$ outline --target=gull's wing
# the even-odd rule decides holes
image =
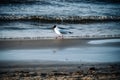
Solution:
[[[65,30],[59,29],[60,33],[65,34],[71,34],[74,33],[66,30]]]

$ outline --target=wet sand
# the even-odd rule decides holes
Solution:
[[[0,49],[32,49],[47,48],[54,48],[59,47],[60,48],[65,47],[69,47],[74,46],[83,45],[83,46],[87,44],[88,40],[84,40],[72,39],[74,40],[70,39],[51,39],[53,40],[49,39],[51,40],[44,39],[42,40],[6,40],[0,41]]]
[[[62,61],[38,60],[27,60],[22,60],[4,61],[0,60],[0,80],[40,80],[119,80],[120,78],[120,62],[101,62],[103,63],[97,62],[84,62],[80,61],[76,62],[72,61]],[[100,41],[96,39],[56,39],[54,40],[6,40],[0,41],[0,47],[1,51],[13,50],[20,49],[24,50],[25,49],[44,49],[46,50],[48,48],[67,48],[74,47],[72,48],[79,47],[98,47],[98,48],[110,46],[119,48],[120,46],[120,42],[119,40],[115,40],[118,41],[119,42],[114,42],[113,43],[114,39],[111,41],[110,42],[108,41],[104,43],[100,43],[98,42],[94,44],[92,43],[95,41]],[[117,53],[113,55],[115,55],[117,54],[119,58],[119,52],[115,52]],[[39,53],[38,51],[39,55],[43,54],[45,53]],[[108,39],[100,39],[103,40],[110,40]],[[22,53],[18,51],[19,53],[16,53],[16,55],[20,53]],[[118,57],[114,56],[113,59]],[[61,52],[64,54],[65,51]],[[7,54],[5,53],[0,53],[3,54]],[[10,58],[11,53],[10,55],[8,55]],[[24,54],[26,55],[26,51]],[[5,57],[6,59],[6,56],[2,56]],[[48,53],[45,54],[48,55]],[[87,53],[82,53],[85,54]],[[89,56],[91,55],[90,53]],[[92,40],[93,42],[91,42]],[[78,51],[77,53],[79,53]],[[95,53],[97,53],[96,51]],[[36,53],[35,55],[37,55]],[[61,53],[60,55],[62,55]],[[113,52],[114,54],[114,51]]]
[[[7,39],[9,40],[0,40],[0,49],[36,49],[51,48],[57,48],[55,47],[62,48],[73,47],[77,47],[92,46],[120,46],[120,42],[110,42],[110,45],[108,41],[108,43],[100,44],[88,44],[88,42],[96,40],[109,40],[109,38],[99,38],[101,39],[97,38],[86,38],[76,39],[72,38],[74,39],[45,39],[31,40],[21,40],[17,39],[19,40],[13,40],[15,39],[11,40]],[[118,39],[120,38],[115,38],[113,39],[112,37],[113,41],[114,39]]]
[[[78,62],[65,62],[49,61],[17,61],[8,61],[2,62],[1,60],[0,64],[3,64],[1,65],[0,66],[0,80],[32,80],[119,80],[120,78],[120,63],[94,63]]]

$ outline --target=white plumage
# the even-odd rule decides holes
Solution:
[[[62,37],[63,39],[63,34],[72,34],[72,32],[63,30],[59,28],[55,25],[53,27],[54,32],[60,36],[58,37]]]
[[[63,34],[59,31],[61,30],[57,27],[54,28],[55,33],[56,33],[61,36]]]

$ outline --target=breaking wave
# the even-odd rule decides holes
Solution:
[[[24,30],[28,28],[24,28],[12,27],[3,27],[5,28],[0,28],[2,30]]]
[[[1,4],[3,4],[16,3],[14,4],[19,3],[17,4],[23,3],[27,4],[31,3],[35,3],[46,4],[50,4],[54,1],[55,2],[63,2],[76,3],[80,2],[89,3],[118,3],[116,4],[120,3],[120,1],[118,0],[1,0],[0,3]]]
[[[41,22],[50,23],[54,23],[58,22],[63,23],[78,23],[91,22],[95,22],[110,21],[120,21],[120,16],[35,16],[21,15],[0,15],[0,20],[4,21],[5,20],[6,21],[7,20],[13,21],[16,20],[14,21],[19,20],[33,20],[33,21],[37,20]]]
[[[0,30],[28,30],[32,29],[30,30],[36,29],[49,30],[51,30],[53,28],[45,27],[33,28],[28,28],[24,27],[26,28],[16,27],[0,27]]]

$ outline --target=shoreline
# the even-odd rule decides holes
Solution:
[[[104,65],[108,64],[106,65],[111,64],[116,64],[120,65],[120,64],[119,60],[118,62],[94,62],[80,61],[61,61],[47,60],[0,60],[0,64],[1,64],[3,65],[0,65],[0,69],[2,67],[12,66],[10,67],[16,66],[17,67],[21,66],[21,67],[33,65],[39,66],[37,65],[41,66],[42,65],[48,66],[55,65],[60,65],[64,66],[67,65],[65,66],[70,65],[83,65],[81,64],[88,65],[97,65],[101,64],[102,65],[103,64]]]
[[[120,35],[86,35],[82,36],[64,36],[63,40],[64,39],[78,39],[83,40],[81,39],[86,40],[90,40],[103,39],[120,39]],[[12,40],[53,40],[57,38],[55,37],[48,36],[44,37],[16,37],[10,38],[12,37],[8,38],[0,38],[0,41],[5,41],[9,40],[7,41]],[[58,37],[58,39],[59,39],[59,38]]]
[[[84,40],[74,39],[44,39],[42,40],[4,40],[0,41],[0,49],[35,49],[50,48],[58,48],[56,47],[60,48],[71,47],[74,46],[72,47],[76,46],[83,45],[83,46],[87,44],[88,40]]]
[[[29,40],[31,39],[27,40],[10,40],[12,39],[8,40],[0,40],[0,47],[1,51],[3,49],[38,49],[53,48],[62,48],[77,47],[83,47],[87,46],[85,47],[96,46],[115,46],[119,47],[120,42],[113,42],[111,41],[112,42],[108,42],[106,41],[105,44],[104,41],[103,42],[103,43],[99,44],[100,42],[100,41],[104,40],[110,40],[120,39],[120,38],[102,38],[104,39],[100,38],[101,39],[95,38],[93,38],[89,39],[91,38],[87,38],[77,39],[79,38],[75,39],[76,38],[72,39],[74,38],[70,39],[45,39],[33,40],[35,39]],[[97,45],[96,43],[94,44],[95,39],[96,40],[100,40],[99,43]],[[90,41],[94,41],[93,42],[90,43]]]
[[[9,64],[8,64],[4,62],[3,61],[4,65],[2,65],[4,66],[0,65],[0,79],[3,80],[10,80],[8,79],[17,80],[15,79],[21,80],[19,79],[26,80],[58,80],[95,80],[110,80],[108,79],[116,80],[120,79],[120,64],[119,64],[120,62],[112,63],[94,63],[80,62],[76,63],[72,62],[67,62],[51,61],[43,61],[39,62],[35,61],[36,62],[32,61],[25,62],[17,61],[13,62],[8,61]],[[2,64],[2,62],[0,62],[0,64]]]

